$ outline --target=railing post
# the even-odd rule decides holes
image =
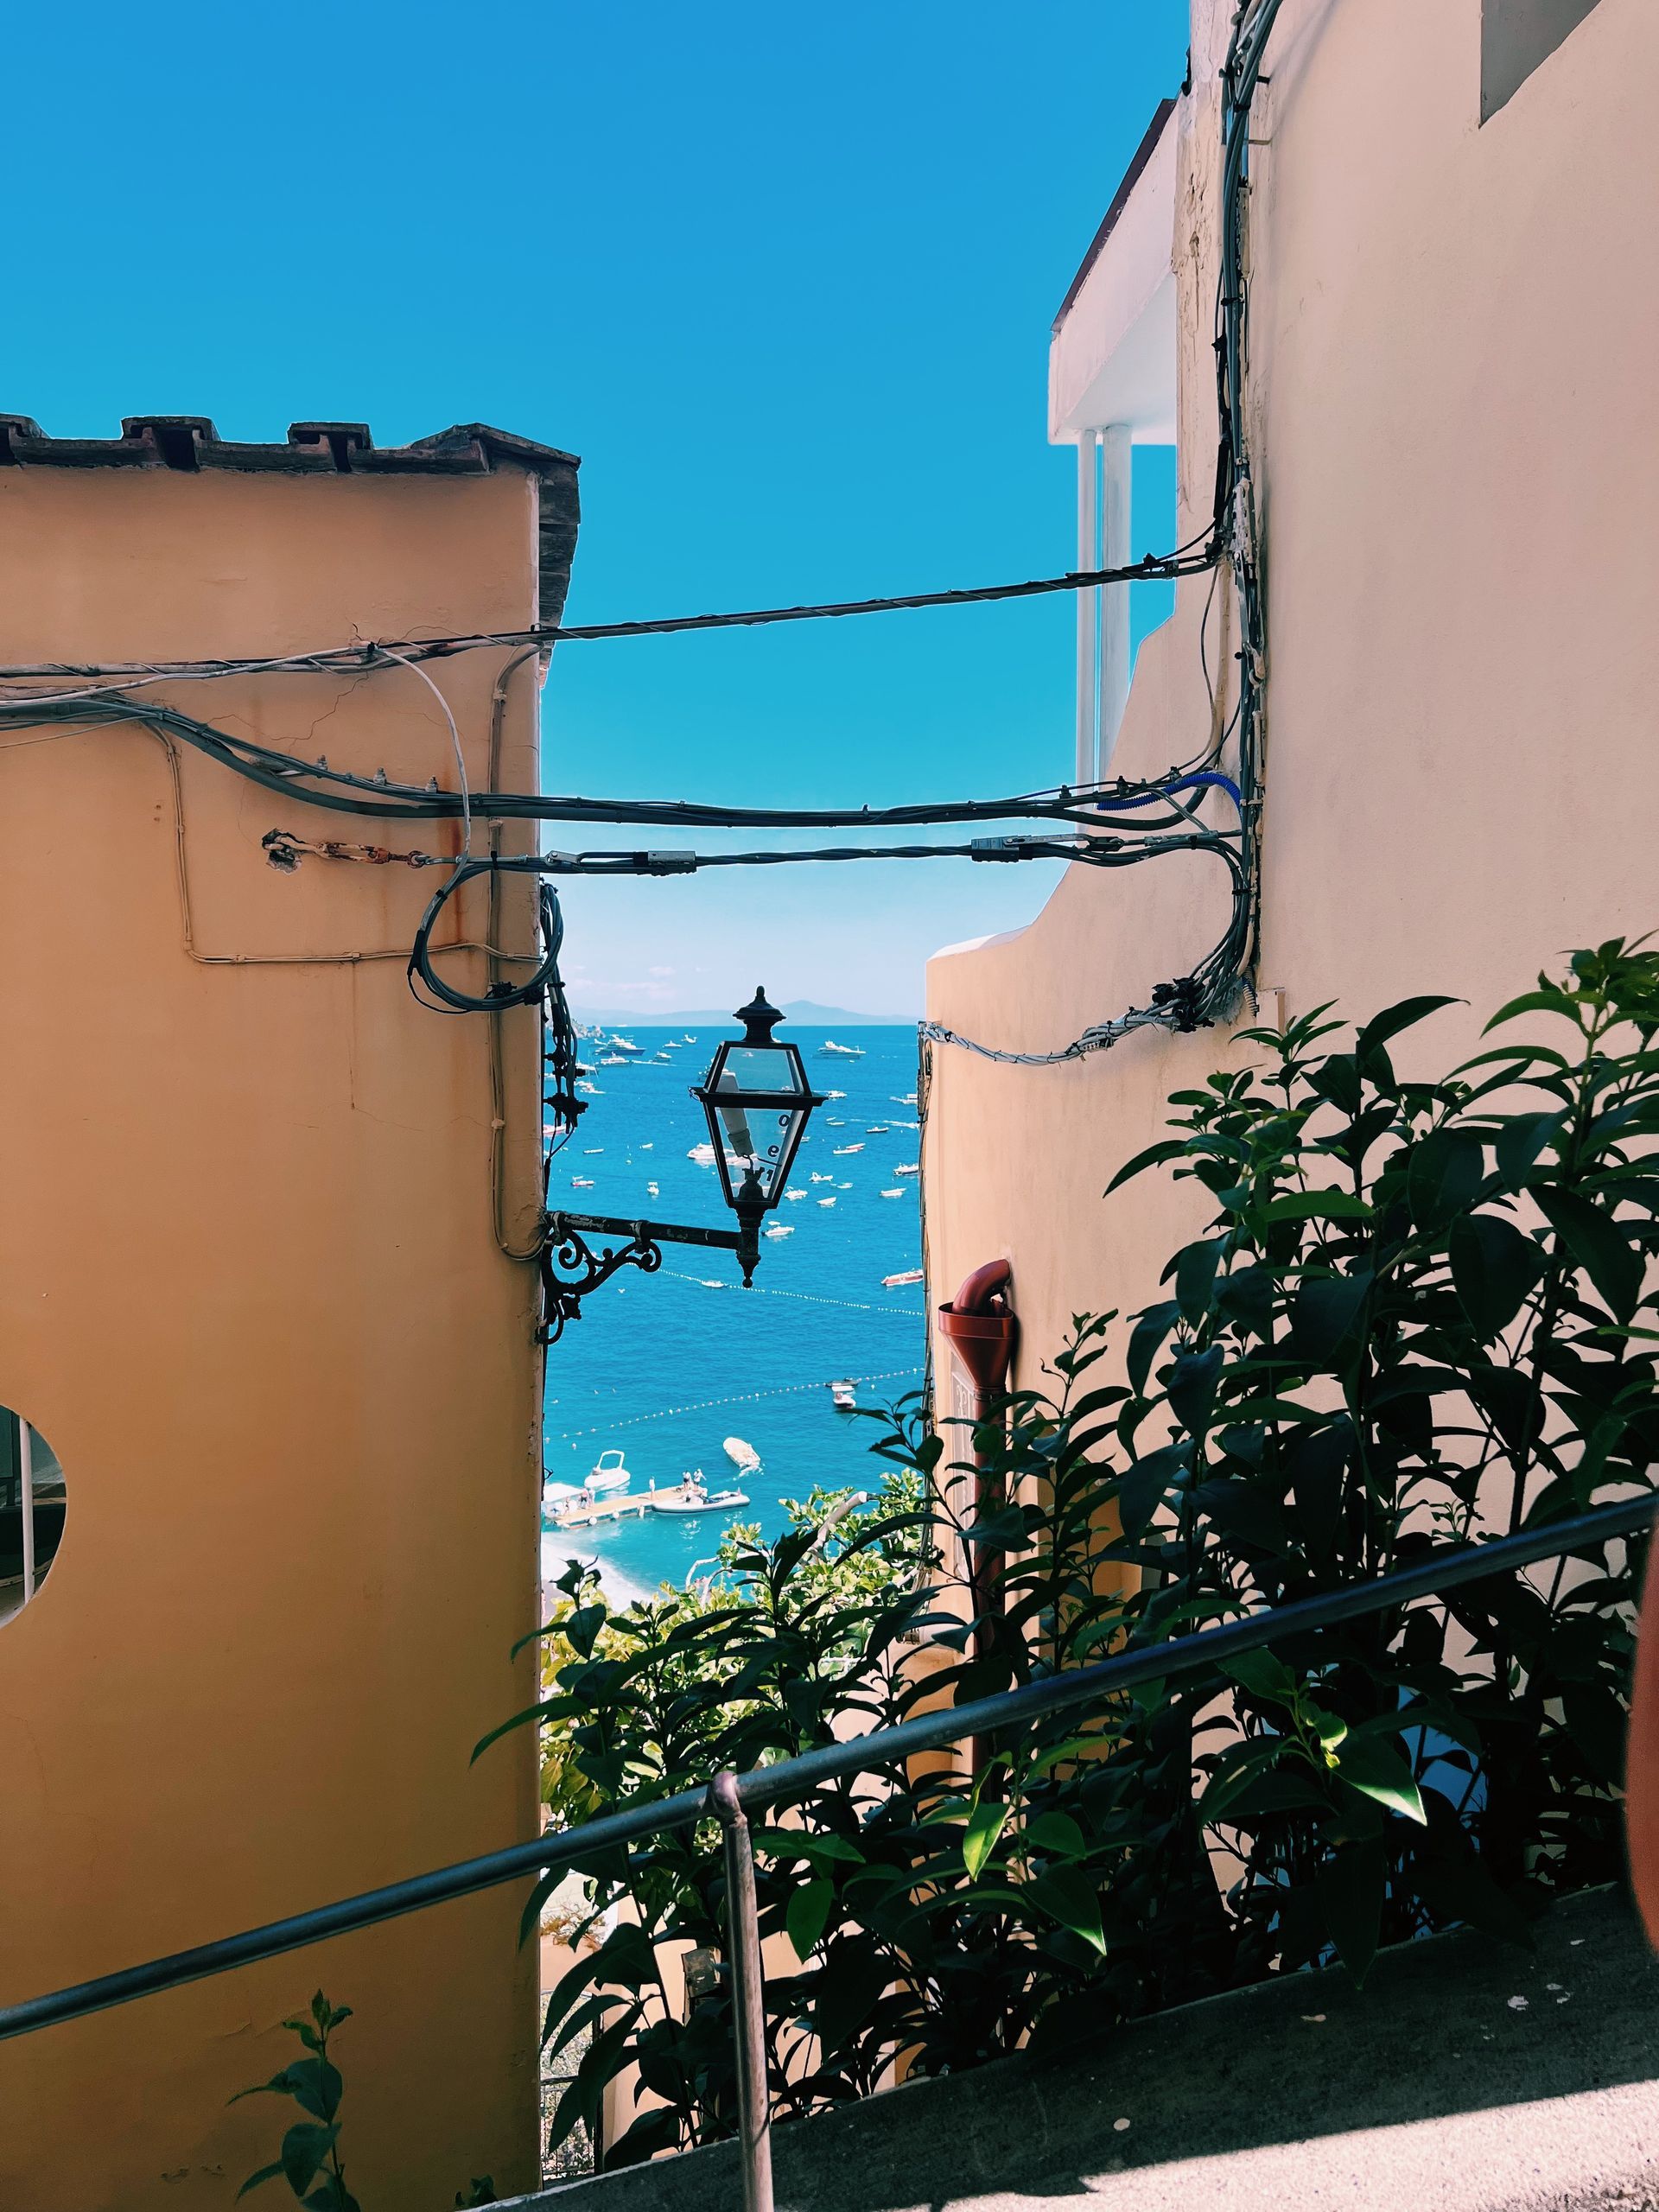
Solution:
[[[736,1776],[728,1770],[715,1775],[709,1788],[711,1807],[722,1825],[738,2088],[745,2212],[773,2212],[763,1969],[750,1830],[741,1801]]]

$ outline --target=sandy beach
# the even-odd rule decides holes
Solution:
[[[555,1586],[573,1556],[596,1569],[602,1593],[613,1610],[620,1610],[656,1594],[638,1580],[623,1573],[596,1551],[555,1533],[544,1532],[542,1542],[542,1577],[543,1597],[543,1619],[550,1618],[552,1611],[564,1599]]]

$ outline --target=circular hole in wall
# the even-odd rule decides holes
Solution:
[[[60,1547],[65,1522],[66,1492],[63,1472],[55,1452],[34,1425],[9,1408],[0,1407],[0,1624],[9,1620],[38,1593]]]

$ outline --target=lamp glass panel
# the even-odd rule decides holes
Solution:
[[[734,1194],[760,1198],[764,1205],[774,1204],[797,1146],[804,1106],[750,1103],[753,1094],[792,1094],[805,1101],[810,1096],[797,1055],[782,1046],[730,1046],[715,1086],[713,1103],[721,1128],[727,1167]]]

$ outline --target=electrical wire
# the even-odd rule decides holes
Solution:
[[[1197,537],[1166,555],[1149,555],[1135,563],[990,586],[960,588],[925,593],[588,625],[544,626],[506,632],[474,632],[394,641],[365,640],[276,657],[90,664],[49,663],[0,666],[0,682],[39,678],[117,678],[123,684],[208,679],[235,674],[357,672],[377,666],[380,656],[404,664],[472,651],[512,646],[548,647],[562,642],[593,642],[988,603],[1089,589],[1116,582],[1173,581],[1212,566],[1214,555],[1205,537]],[[99,696],[94,690],[46,696],[55,702]]]
[[[944,1043],[1000,1064],[1032,1067],[1065,1065],[1111,1046],[1138,1029],[1154,1026],[1185,1033],[1228,1016],[1255,963],[1260,922],[1260,823],[1265,731],[1266,620],[1244,403],[1249,297],[1243,224],[1249,190],[1249,112],[1281,0],[1242,0],[1234,15],[1222,79],[1222,222],[1215,332],[1219,433],[1210,548],[1216,565],[1224,559],[1231,572],[1239,615],[1238,697],[1224,723],[1211,689],[1211,728],[1203,765],[1217,762],[1226,744],[1236,738],[1237,772],[1228,785],[1237,802],[1240,823],[1233,895],[1226,926],[1213,950],[1187,974],[1153,987],[1149,1003],[1089,1027],[1058,1051],[1034,1052],[995,1048],[928,1020],[918,1026],[923,1046]]]
[[[471,802],[465,753],[454,715],[443,692],[423,668],[404,654],[387,647],[380,648],[389,658],[409,670],[423,682],[436,701],[446,722],[452,742],[457,779],[457,794],[463,828],[463,839],[461,856],[463,861],[471,858],[473,831]]]
[[[1221,939],[1189,975],[1154,987],[1149,1004],[1092,1027],[1057,1052],[998,1051],[935,1024],[922,1024],[921,1037],[1014,1065],[1052,1065],[1107,1046],[1143,1025],[1192,1029],[1227,1012],[1253,963],[1259,921],[1259,824],[1266,632],[1243,395],[1249,293],[1243,242],[1250,109],[1280,0],[1240,0],[1222,73],[1222,233],[1216,336],[1219,438],[1211,525],[1172,552],[1127,565],[990,587],[643,620],[351,645],[269,658],[0,669],[0,682],[70,676],[122,680],[71,691],[0,693],[0,728],[61,720],[94,726],[136,721],[168,741],[189,745],[257,785],[322,809],[384,819],[461,819],[464,842],[447,883],[428,905],[408,961],[410,988],[448,1011],[499,1013],[547,997],[563,1005],[556,960],[563,927],[556,897],[543,882],[538,905],[543,954],[531,978],[515,985],[494,977],[483,995],[446,984],[432,965],[432,930],[448,899],[481,873],[491,875],[493,911],[500,877],[509,873],[650,874],[876,858],[1058,859],[1119,867],[1179,849],[1213,851],[1226,861],[1232,881],[1231,911]],[[976,603],[1211,572],[1227,558],[1240,610],[1239,696],[1232,714],[1195,760],[1157,779],[998,800],[837,812],[830,810],[728,809],[672,801],[623,802],[470,791],[460,732],[446,698],[419,661],[497,645],[537,651],[557,642],[646,636]],[[395,785],[383,772],[365,779],[260,745],[130,692],[162,682],[281,671],[364,672],[390,662],[419,674],[442,708],[454,752],[458,790]],[[1111,838],[1004,837],[953,846],[904,846],[720,854],[594,853],[505,859],[472,856],[474,814],[491,820],[601,820],[729,827],[875,827],[1039,817],[1087,830],[1104,813],[1128,814],[1161,802],[1166,811]],[[1180,792],[1221,789],[1239,813],[1236,833],[1204,829]],[[1237,776],[1219,771],[1220,749],[1236,731]],[[289,865],[302,842],[288,839]],[[569,1126],[582,1107],[571,1093]],[[499,706],[493,719],[493,768]]]
[[[393,782],[382,771],[365,778],[232,733],[163,703],[107,691],[88,698],[0,698],[0,730],[63,721],[93,728],[133,721],[168,735],[267,790],[321,809],[378,820],[461,820],[469,834],[473,820],[632,823],[690,829],[868,829],[1043,818],[1091,829],[1102,812],[1135,809],[1213,776],[1202,760],[1179,765],[1154,779],[1052,788],[979,800],[909,803],[882,807],[798,808],[735,806],[671,799],[628,800],[569,795],[441,790],[435,778],[423,785]],[[1236,803],[1239,791],[1230,778],[1220,780]]]

